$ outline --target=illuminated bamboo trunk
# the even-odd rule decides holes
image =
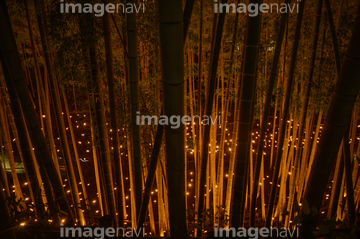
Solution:
[[[340,204],[339,198],[342,198],[342,196],[340,197],[341,186],[342,184],[342,180],[344,173],[344,162],[342,159],[342,153],[343,143],[342,143],[339,149],[339,151],[337,157],[335,168],[334,177],[332,181],[331,188],[331,195],[327,214],[327,218],[330,219],[336,216],[337,216],[337,212],[338,204]]]
[[[353,179],[354,181],[354,195],[356,208],[354,209],[359,210],[360,202],[360,177],[356,177],[357,178]],[[359,168],[359,163],[355,161],[354,164],[354,170],[353,174],[356,175],[358,174]],[[360,144],[357,149],[356,157],[359,157],[360,151]]]
[[[149,199],[150,201],[148,205],[148,209],[150,225],[150,230],[152,234],[153,235],[155,236],[156,234],[154,218],[153,206],[153,202],[151,200],[151,195]],[[143,191],[145,188],[146,183],[145,179],[147,178],[148,173],[148,169],[145,165],[143,168],[144,176],[142,179],[143,180],[142,185],[144,185]]]
[[[280,101],[276,96],[274,110],[273,122],[272,135],[271,133],[272,138],[271,147],[271,152],[269,168],[271,170],[273,170],[273,162],[275,157],[274,153],[276,145],[278,142],[278,137],[275,137],[276,130],[277,126],[276,121],[277,123],[277,118],[281,118],[282,109],[281,106],[279,108],[278,105]],[[279,75],[277,83],[277,89],[284,87],[284,83],[286,79],[287,54],[288,36],[288,29],[287,27],[283,30],[285,30],[284,35],[285,33],[285,40],[283,44],[284,46],[283,58],[282,65],[280,65],[281,73],[281,78]],[[279,121],[279,125],[280,125],[280,119]],[[278,128],[278,133],[279,131],[279,127]]]
[[[123,220],[128,218],[128,214],[126,212],[126,202],[125,197],[126,197],[124,185],[124,173],[122,164],[121,159],[121,155],[123,155],[120,150],[120,173],[121,183],[121,187],[123,198],[121,205],[122,205],[123,209],[122,208],[123,214]],[[120,149],[123,148],[122,144],[121,146],[120,144]],[[119,220],[119,224],[120,226],[120,222]],[[119,134],[118,131],[117,133]]]
[[[189,127],[189,126],[185,124],[184,127],[184,131],[185,131],[183,135],[184,137],[184,143],[185,147],[184,152],[185,150],[184,156],[184,160],[185,164],[184,171],[185,191],[185,207],[187,210],[188,196],[188,181],[187,168],[188,162],[187,164],[188,159],[187,154],[187,138]],[[190,87],[191,83],[189,84],[185,77],[184,84],[184,89],[183,87],[184,92],[184,96],[188,96],[190,102],[191,100],[191,92]],[[187,100],[184,100],[183,109],[184,107],[184,115],[187,115],[187,109],[188,105],[187,104]],[[192,64],[191,63],[190,54],[189,51],[187,55],[188,61],[188,65]],[[191,73],[186,73],[189,75],[188,76],[190,82]],[[187,90],[187,86],[189,85],[189,96],[188,95]],[[186,72],[184,69],[184,78],[185,76]],[[186,58],[184,56],[184,64]],[[186,218],[186,224],[187,222],[187,216]],[[190,131],[191,129],[191,124],[190,126]]]
[[[211,179],[211,169],[210,167],[211,159],[210,155],[207,160],[206,175],[206,179],[204,187],[205,191],[204,195],[205,199],[205,210],[202,211],[205,212],[209,209],[210,205],[210,196],[211,194],[209,190],[210,190],[211,186],[210,183],[211,185],[210,177]],[[202,217],[202,215],[199,215],[198,218],[201,219]],[[210,154],[209,152],[206,153]]]
[[[203,66],[203,29],[203,1],[200,1],[200,5],[199,28],[199,40],[198,53],[197,51],[198,57],[198,83],[197,88],[198,86],[197,103],[197,109],[200,119],[201,119],[203,109],[202,104],[201,96],[202,90]],[[201,122],[198,126],[197,137],[198,148],[199,150],[197,153],[198,158],[195,158],[195,165],[194,170],[195,178],[194,182],[195,188],[195,210],[197,210],[199,203],[199,194],[200,186],[199,188],[200,180],[200,167],[202,155],[201,154],[203,136],[202,133],[202,127]],[[195,220],[198,220],[198,215],[199,214],[195,213]],[[193,236],[197,236],[197,231],[196,229]]]
[[[149,212],[150,226],[150,228],[152,235],[156,236],[155,221],[154,216],[153,203],[152,201],[149,205],[149,210],[148,208]]]
[[[156,182],[157,188],[158,208],[158,215],[159,233],[160,237],[163,237],[164,236],[164,232],[166,227],[165,222],[166,221],[164,204],[163,189],[163,183],[162,176],[163,178],[161,164],[162,163],[158,162],[156,172]],[[162,159],[158,160],[161,161],[161,160]]]
[[[1,167],[0,170],[1,178],[4,189],[6,196],[6,197],[10,197],[10,191],[6,170],[6,165],[4,148],[6,147],[5,143],[7,140],[0,137],[1,141],[1,145],[3,145],[3,147],[1,147],[1,154],[3,163],[2,165],[0,160]],[[1,88],[0,97],[0,111],[1,113],[2,104],[6,105],[5,106],[3,110],[7,112],[9,120],[10,122],[10,118],[12,118],[11,110],[8,102],[7,101],[5,83],[4,85],[1,78],[0,81],[0,90]],[[16,129],[15,127],[16,135],[15,134],[14,130],[13,130],[15,138],[14,140],[17,141],[17,145],[19,142],[19,138],[18,138]],[[7,132],[3,130],[1,126],[0,127],[0,135],[5,137],[7,135],[2,135]],[[32,199],[35,203],[32,191],[30,186],[30,193]],[[5,75],[7,74],[6,69],[5,68],[4,73],[5,77],[9,77]],[[19,146],[18,147],[19,152],[20,154],[21,150]],[[0,125],[3,125],[2,124],[2,120],[0,120]],[[26,170],[26,175],[28,179],[28,174]],[[6,120],[5,116],[3,120]],[[3,117],[4,116],[0,116],[2,119]],[[10,137],[8,140],[11,140]],[[14,126],[11,127],[14,128]]]
[[[321,138],[317,148],[313,165],[311,168],[309,178],[304,196],[304,200],[308,200],[310,208],[314,208],[319,211],[322,203],[322,201],[331,172],[335,163],[338,149],[341,143],[342,137],[351,121],[352,112],[360,89],[360,85],[358,79],[360,62],[356,60],[360,57],[360,50],[358,42],[360,41],[360,7],[358,7],[352,35],[350,39],[348,48],[345,54],[344,59],[334,90],[334,94],[332,95]],[[318,215],[315,216],[310,214],[305,216],[302,224],[301,231],[302,237],[307,237],[313,235],[313,231],[317,225],[313,224],[318,220]]]
[[[45,84],[43,88],[42,86],[43,84],[41,78],[38,78],[40,89],[41,98],[45,98],[43,103],[44,107],[44,115],[42,116],[45,120],[45,126],[46,130],[47,138],[49,141],[49,145],[55,166],[58,172],[59,177],[61,178],[61,174],[60,169],[57,153],[55,142],[54,138],[52,121],[51,117],[50,102],[50,96],[48,83],[46,79],[45,80]],[[45,76],[46,78],[46,73]],[[43,131],[44,133],[44,128]]]
[[[264,172],[264,155],[262,158],[262,162],[260,174],[260,180],[259,182],[261,194],[261,211],[262,219],[264,222],[266,217],[265,200],[265,195],[264,182],[265,184],[264,177],[265,177]]]
[[[190,98],[190,105],[189,103],[190,109],[190,113],[191,119],[194,119],[194,122],[190,123],[190,127],[188,126],[191,130],[192,141],[193,143],[193,148],[191,152],[190,150],[190,154],[193,154],[194,160],[195,168],[197,168],[197,164],[199,159],[198,146],[197,142],[200,135],[196,135],[196,128],[201,126],[201,118],[199,115],[199,121],[195,116],[196,101],[195,94],[195,82],[194,77],[191,77],[191,82],[189,82],[189,93],[191,97]],[[194,62],[193,58],[191,62]]]
[[[151,194],[153,194],[152,188],[152,184],[151,182],[151,187],[146,188],[146,180],[148,180],[149,173],[150,167],[149,168],[144,160],[143,162],[142,169],[142,183],[143,187],[142,191],[144,192],[143,195],[143,200],[145,200],[145,192],[143,191],[147,190],[148,198],[149,202],[146,209],[145,215],[142,220],[145,220],[146,215],[150,216],[149,217],[150,227],[150,231],[151,235],[156,235],[154,220],[153,205],[154,202],[152,201]],[[140,217],[143,209],[143,203],[140,208],[139,215],[137,215],[137,225],[139,225],[139,229],[144,226],[144,221],[143,222],[139,222]],[[143,147],[145,146],[141,146],[141,150],[148,156],[148,152],[145,151],[148,150]],[[151,136],[152,138],[152,142],[154,141],[153,136]],[[152,181],[153,183],[153,180],[148,181]]]
[[[217,210],[217,202],[216,200],[218,191],[217,189],[216,176],[217,178],[216,171],[216,148],[217,148],[216,144],[216,140],[217,124],[212,124],[211,119],[215,117],[217,110],[217,106],[218,98],[216,95],[215,99],[213,112],[209,124],[211,124],[211,134],[210,145],[211,143],[210,150],[210,170],[211,170],[210,174],[210,178],[209,180],[210,184],[208,187],[207,193],[209,200],[209,202],[212,201],[212,207],[214,218],[215,221],[215,217]],[[212,199],[211,196],[211,192],[212,194]]]
[[[343,202],[343,198],[346,196],[345,187],[345,173],[343,173],[340,178],[340,192],[338,201],[336,209],[336,220],[343,220],[346,215],[344,209],[345,205],[342,204],[344,203],[340,203],[338,202]],[[346,202],[345,203],[346,205]]]
[[[10,192],[8,180],[6,175],[5,160],[3,165],[0,161],[0,175],[1,179],[0,179],[3,186],[3,191],[5,191],[5,194],[7,198],[10,197]],[[1,148],[1,153],[2,157],[4,154],[4,150],[2,146]],[[1,144],[3,144],[2,140],[1,139]]]
[[[109,212],[114,226],[117,226],[118,222],[116,212],[116,205],[115,200],[113,179],[112,172],[112,166],[110,158],[109,139],[108,133],[108,129],[106,124],[105,105],[104,99],[101,97],[104,93],[102,87],[103,82],[102,81],[97,60],[97,50],[94,42],[92,46],[89,51],[91,67],[91,81],[94,87],[95,112],[96,118],[97,127],[99,139],[101,162],[104,179],[105,194],[106,200],[109,208]]]
[[[283,220],[283,211],[286,210],[285,204],[287,200],[287,196],[286,192],[287,188],[286,186],[288,177],[291,176],[291,169],[293,165],[294,161],[294,156],[293,154],[297,136],[297,123],[296,119],[292,120],[292,115],[290,115],[289,131],[288,136],[288,144],[286,144],[286,150],[284,155],[283,156],[283,166],[281,174],[282,174],[281,179],[279,191],[278,213],[279,217],[280,224]],[[292,135],[290,135],[291,130],[292,128]]]
[[[358,110],[356,106],[355,106],[353,111],[352,118],[350,125],[349,131],[349,135],[350,153],[351,157],[353,156],[354,152],[355,145],[356,139],[357,124],[358,120],[357,113],[358,115]]]
[[[273,185],[271,186],[276,186],[278,194],[278,199],[277,204],[274,204],[276,209],[273,218],[274,221],[276,217],[276,222],[281,222],[282,220],[282,215],[283,205],[285,200],[284,199],[286,196],[286,187],[283,187],[284,183],[284,182],[287,178],[288,174],[288,164],[290,160],[288,160],[288,154],[290,146],[291,135],[292,127],[292,120],[289,120],[286,126],[287,128],[286,132],[284,145],[283,148],[284,150],[281,157],[281,163],[278,182],[272,181]],[[290,119],[292,118],[292,114],[290,114]]]
[[[290,177],[290,181],[291,181],[291,177],[293,177],[293,168],[295,168],[295,158],[294,151],[298,142],[297,133],[298,127],[298,123],[297,119],[291,119],[293,122],[292,126],[288,125],[293,129],[292,135],[289,134],[289,138],[291,142],[287,147],[288,154],[289,155],[285,156],[286,161],[286,165],[287,166],[282,169],[282,175],[281,179],[280,188],[281,197],[279,195],[279,198],[281,198],[281,202],[278,206],[279,212],[280,221],[281,223],[284,219],[282,216],[284,210],[288,211],[285,205],[286,201],[290,197],[291,191],[289,192],[289,196],[288,198],[286,192],[287,188],[286,185],[288,177]],[[287,225],[287,219],[288,215],[286,215],[285,218],[285,225]],[[288,200],[287,207],[289,206],[289,202]],[[296,112],[296,109],[293,111]],[[292,118],[292,116],[289,117]]]
[[[44,53],[50,87],[52,103],[53,103],[55,113],[57,120],[56,120],[60,137],[61,146],[64,152],[63,156],[65,159],[65,163],[67,171],[69,178],[69,182],[73,197],[74,203],[74,207],[76,207],[77,216],[79,221],[80,225],[85,225],[85,219],[83,211],[80,206],[80,201],[76,179],[73,166],[66,132],[64,119],[62,115],[62,107],[57,83],[55,79],[55,76],[53,68],[53,62],[51,52],[51,47],[49,44],[48,36],[47,36],[44,24],[45,24],[45,19],[43,13],[45,10],[45,6],[43,0],[40,0],[39,4],[38,0],[34,0],[35,7],[38,9],[37,19],[41,38],[42,45]]]
[[[0,129],[1,137],[2,139],[4,144],[5,150],[10,168],[13,182],[14,184],[15,195],[17,199],[18,200],[24,197],[22,191],[21,187],[16,171],[15,161],[13,151],[12,145],[10,137],[10,133],[8,130],[9,126],[6,117],[5,119],[6,114],[4,110],[3,104],[4,102],[3,101],[0,105],[0,117],[1,131]],[[25,210],[27,208],[25,203],[24,201],[21,203]],[[3,160],[5,163],[5,158],[2,154]]]
[[[221,121],[219,121],[219,129],[221,133],[220,140],[219,144],[217,147],[219,152],[217,157],[218,159],[218,165],[216,170],[216,174],[215,189],[216,193],[214,201],[215,214],[213,215],[215,216],[217,211],[221,210],[222,206],[223,207],[222,203],[223,199],[223,188],[224,166],[224,154],[223,150],[225,146],[225,132],[226,127],[222,129],[222,125],[223,126]],[[228,99],[225,99],[223,90],[221,90],[221,113],[218,108],[215,113],[215,115],[216,119],[223,116],[224,111],[228,104]],[[221,66],[220,68],[221,78],[218,80],[221,81],[221,89],[224,89],[224,80],[225,82],[224,75],[225,75],[224,70],[224,60],[223,49],[221,49]],[[227,89],[231,88],[228,84]],[[218,134],[215,134],[215,140],[217,135]],[[214,127],[218,125],[216,123]],[[222,135],[223,139],[221,139]]]
[[[322,10],[323,0],[319,0],[317,6],[316,18],[312,40],[312,52],[311,56],[308,76],[308,80],[306,85],[305,92],[301,114],[299,132],[300,132],[299,136],[299,140],[297,144],[294,166],[296,167],[292,170],[292,174],[290,178],[290,186],[291,184],[289,199],[288,210],[291,215],[292,206],[295,192],[295,178],[298,178],[299,170],[298,166],[300,163],[300,155],[302,148],[302,144],[304,132],[303,132],[305,127],[310,96],[313,79],[318,42],[320,25],[321,21]]]
[[[6,118],[5,116],[5,120],[8,121],[9,128],[9,132],[13,132],[12,133],[14,137],[15,138],[11,141],[15,141],[16,147],[17,147],[21,162],[24,164],[24,158],[21,150],[18,133],[16,127],[14,120],[14,116],[13,116],[10,104],[7,97],[5,97],[3,98],[4,106],[4,112],[6,112],[7,116]],[[5,96],[7,95],[4,88],[1,87],[2,93],[1,91],[0,96],[2,95]],[[27,170],[25,170],[26,178],[28,180],[29,180],[29,176]],[[33,192],[30,192],[31,198],[34,202],[34,199],[32,193]],[[10,140],[12,139],[10,138],[9,138]]]
[[[282,152],[284,144],[284,135],[286,127],[286,123],[288,119],[290,99],[292,92],[295,71],[296,61],[300,39],[301,33],[301,28],[302,24],[305,1],[304,0],[299,4],[300,8],[297,17],[295,35],[291,59],[289,75],[288,77],[286,91],[284,101],[282,107],[282,118],[281,116],[282,121],[280,123],[278,148],[277,154],[276,156],[275,167],[272,180],[273,184],[271,188],[271,193],[268,205],[268,208],[266,220],[266,226],[269,227],[271,223],[272,219],[272,214],[274,202],[277,186],[279,169],[280,165],[280,161],[282,156]]]
[[[139,214],[137,220],[137,224],[139,225],[143,225],[148,210],[148,208],[151,212],[152,208],[151,196],[152,192],[151,191],[154,184],[155,177],[156,173],[156,170],[159,159],[159,153],[161,149],[162,138],[164,129],[163,125],[158,125],[156,130],[156,134],[155,139],[152,135],[153,148],[151,154],[150,163],[148,168],[145,164],[144,167],[146,174],[146,176],[144,176],[144,189],[143,198]],[[152,221],[151,216],[152,216],[150,211],[150,218]],[[155,230],[152,232],[155,233]],[[162,115],[162,113],[159,114]],[[146,182],[145,180],[146,177]]]
[[[39,168],[36,163],[35,154],[32,147],[30,138],[25,123],[20,104],[19,100],[13,98],[15,94],[15,89],[12,87],[8,87],[9,100],[12,102],[11,109],[9,104],[8,116],[14,124],[12,128],[18,144],[18,149],[21,153],[24,166],[29,184],[29,191],[33,202],[35,206],[37,216],[42,217],[45,213],[44,203],[47,204],[46,194],[40,192],[44,192],[44,186],[40,175]],[[3,181],[6,185],[5,189],[8,196],[10,197],[9,189],[6,176],[6,172],[3,176],[5,177]],[[10,77],[6,68],[3,68],[3,72],[5,77]],[[1,93],[3,96],[7,95],[4,87],[1,87]],[[1,86],[5,86],[5,83],[0,80]]]
[[[276,137],[275,136],[276,129],[277,109],[278,111],[277,106],[278,101],[276,98],[275,103],[272,126],[271,143],[271,148],[270,159],[269,169],[272,170],[273,166],[273,162],[275,146]]]
[[[94,130],[95,125],[92,119],[92,115],[90,111],[89,115],[90,119],[91,139],[92,152],[94,168],[95,177],[96,183],[97,193],[98,203],[100,210],[100,215],[103,216],[105,215],[105,209],[103,206],[103,200],[102,196],[101,187],[100,171],[98,166],[99,164],[97,155],[96,140]]]
[[[135,13],[126,13],[127,19],[127,34],[129,69],[128,68],[129,74],[130,88],[131,120],[131,130],[132,148],[134,175],[134,185],[133,189],[135,193],[136,214],[139,214],[142,198],[142,178],[141,159],[140,138],[140,134],[139,125],[136,124],[136,115],[139,110],[138,89],[139,80],[138,71],[137,41],[136,30],[136,17]],[[134,2],[133,0],[127,0],[127,3],[130,4]]]
[[[303,187],[302,181],[303,175],[305,171],[308,152],[309,147],[310,143],[310,139],[312,122],[310,118],[307,118],[306,121],[305,139],[300,142],[296,142],[295,149],[297,153],[298,150],[302,150],[302,158],[298,161],[294,160],[294,164],[292,166],[289,170],[289,174],[290,178],[289,183],[289,197],[286,210],[288,213],[285,218],[285,227],[288,227],[292,218],[292,212],[296,190],[298,193],[301,191],[300,187]],[[297,171],[297,177],[294,176],[296,169]],[[300,141],[300,137],[299,135],[297,141]],[[294,158],[297,157],[295,152]],[[299,130],[300,134],[303,132]]]
[[[265,99],[264,108],[261,119],[260,127],[260,131],[259,142],[256,152],[256,158],[254,178],[253,191],[251,195],[251,206],[250,221],[252,226],[256,225],[255,224],[255,216],[256,198],[255,194],[257,190],[258,186],[260,166],[260,161],[263,161],[263,150],[266,145],[266,141],[264,144],[266,129],[268,125],[268,118],[270,113],[271,99],[276,78],[278,74],[277,74],[281,53],[282,44],[284,39],[286,25],[288,17],[288,13],[282,14],[281,21],[279,28],[276,42],[275,51],[273,58],[272,66],[268,84],[267,91]],[[274,140],[272,142],[270,161],[270,170],[272,165],[273,151],[274,150],[273,146]],[[272,135],[274,135],[275,128],[276,106],[275,102],[273,133]],[[287,0],[287,4],[291,1]]]
[[[302,143],[302,154],[299,167],[299,178],[296,182],[296,187],[298,191],[298,198],[301,198],[301,194],[304,190],[305,180],[309,163],[312,152],[312,146],[316,129],[313,132],[313,127],[316,127],[317,123],[316,116],[317,118],[317,114],[313,113],[311,117],[306,122],[306,132],[305,136],[306,136]]]
[[[353,177],[354,190],[357,194],[358,196],[359,192],[358,187],[360,186],[360,182],[358,182],[358,180],[360,177],[358,177],[359,167],[359,163],[355,161],[354,164],[353,172],[353,176],[352,179]],[[359,143],[356,151],[356,157],[360,158],[360,145]],[[354,141],[356,141],[357,140],[355,136]]]
[[[60,87],[60,92],[61,92],[64,103],[65,108],[65,112],[68,123],[70,133],[71,137],[71,140],[74,152],[77,169],[78,172],[81,185],[85,204],[87,209],[90,209],[90,205],[86,189],[86,185],[83,174],[81,166],[76,142],[75,136],[71,119],[70,114],[70,112],[66,95],[64,90],[63,87]]]
[[[206,92],[205,97],[206,101],[204,114],[208,117],[212,115],[215,91],[217,71],[218,69],[218,62],[224,23],[225,21],[225,14],[220,12],[219,17],[214,14],[212,36],[213,40],[211,46],[212,51],[211,52],[209,72],[208,79],[209,81],[206,88]],[[203,140],[201,150],[201,163],[199,189],[198,217],[201,215],[204,209],[203,207],[204,199],[204,194],[209,194],[210,185],[208,183],[205,191],[206,173],[208,161],[208,156],[211,127],[210,123],[209,125],[205,125],[204,130]],[[201,228],[198,228],[197,232],[197,236],[201,236]],[[228,0],[223,0],[224,4]]]
[[[349,221],[349,226],[354,225],[356,217],[355,207],[354,202],[354,196],[352,178],[352,160],[353,158],[350,152],[349,131],[349,127],[348,127],[345,132],[343,139],[343,156],[345,172],[346,195],[346,201],[345,210],[343,211],[347,211],[347,217]]]
[[[192,141],[193,145],[193,150],[189,149],[187,145],[186,146],[186,154],[184,155],[187,155],[188,150],[191,150],[189,154],[193,154],[194,159],[195,171],[195,175],[197,175],[196,171],[198,167],[199,157],[198,149],[198,145],[197,143],[200,136],[196,134],[196,129],[197,127],[201,127],[201,118],[199,115],[199,111],[198,113],[199,119],[195,118],[196,101],[195,92],[195,84],[194,73],[192,72],[189,78],[189,93],[190,97],[189,98],[190,113],[191,119],[194,119],[194,122],[191,122],[189,127],[188,125],[187,128],[190,128],[191,132]],[[198,180],[196,180],[191,184],[194,185],[195,191],[195,195],[197,194],[198,184]],[[188,164],[186,162],[185,173],[186,185],[187,185],[188,172],[187,168]],[[192,52],[190,60],[192,62],[189,64],[194,64],[194,53]],[[187,200],[186,207],[187,205],[187,210],[189,209],[188,200],[188,199],[190,195],[189,193],[186,198]],[[197,206],[197,201],[195,197],[195,203]]]
[[[250,146],[249,163],[249,178],[247,183],[248,185],[246,186],[250,186],[249,191],[249,195],[251,195],[252,193],[252,189],[253,189],[252,185],[254,181],[254,153],[255,151],[252,143],[256,141],[251,141]],[[247,195],[246,196],[246,200],[248,200]],[[249,205],[250,207],[252,206],[250,205]],[[256,137],[255,138],[256,140]],[[250,204],[250,201],[249,202]]]
[[[321,110],[319,113],[317,122],[315,134],[313,140],[309,162],[307,169],[309,169],[313,166],[312,165],[314,159],[316,147],[318,143],[319,135],[320,131],[322,128],[321,124],[322,120],[323,111]],[[309,173],[310,175],[310,170],[307,170],[303,180],[304,182],[304,183],[308,181]],[[306,188],[306,184],[303,189],[304,192]],[[302,195],[302,193],[299,193],[299,195]],[[300,198],[298,196],[298,202]]]
[[[123,200],[122,187],[121,168],[121,160],[119,148],[118,126],[117,121],[116,101],[115,94],[115,85],[113,65],[112,41],[111,36],[110,18],[108,12],[105,12],[103,19],[103,25],[105,44],[105,50],[107,75],[107,79],[109,95],[110,114],[111,132],[113,145],[113,149],[112,153],[115,170],[115,181],[117,188],[116,193],[117,217],[118,222],[119,226],[123,226],[124,214],[122,205]],[[108,3],[108,1],[105,2]]]
[[[130,197],[131,201],[130,206],[132,228],[137,228],[137,215],[135,199],[134,180],[134,168],[131,155],[132,150],[131,149],[130,137],[129,136],[127,142],[128,156],[129,168],[129,172],[130,190],[129,188],[130,193]]]
[[[45,95],[43,82],[38,59],[38,51],[34,39],[31,21],[27,1],[24,2],[25,6],[26,14],[30,39],[32,52],[33,54],[35,66],[35,77],[37,88],[38,95],[39,99],[39,105],[40,117],[41,127],[45,136],[45,129],[48,135],[47,139],[49,140],[49,145],[54,163],[59,176],[61,177],[60,169],[56,151],[53,133],[52,129],[51,120],[49,101],[49,94]],[[46,73],[46,65],[44,65],[44,70]],[[44,127],[44,119],[45,121],[45,128]],[[47,74],[44,74],[46,78]],[[46,88],[48,92],[48,87],[46,87]]]
[[[164,221],[165,219],[164,225],[165,231],[169,231],[170,227],[169,216],[169,207],[167,194],[168,192],[166,180],[167,176],[167,173],[165,169],[165,150],[164,147],[161,153],[161,160],[159,161],[162,174],[162,178],[160,182],[162,183],[163,194],[164,210]]]
[[[37,114],[33,106],[28,88],[25,79],[24,73],[20,70],[22,67],[18,52],[14,35],[10,22],[10,19],[7,11],[6,4],[2,2],[0,5],[0,10],[3,21],[0,21],[0,28],[3,33],[3,37],[0,38],[1,44],[1,58],[3,65],[7,65],[9,71],[9,75],[11,75],[12,79],[7,79],[5,78],[8,88],[13,88],[12,92],[14,93],[12,97],[14,101],[19,99],[24,113],[24,117],[31,132],[32,139],[34,143],[34,147],[38,156],[37,158],[41,174],[42,174],[45,189],[45,193],[47,193],[49,205],[53,208],[50,211],[54,217],[55,221],[57,221],[58,210],[55,210],[56,205],[49,201],[53,197],[50,192],[53,190],[58,200],[58,204],[68,215],[67,223],[72,224],[73,220],[70,207],[67,203],[63,188],[57,172],[54,165],[53,161],[49,160],[44,160],[51,158],[51,154],[41,130]],[[52,188],[49,183],[51,180]]]
[[[236,96],[234,106],[234,117],[233,130],[231,142],[230,152],[229,171],[228,169],[227,180],[226,196],[225,209],[228,214],[230,211],[230,207],[232,195],[232,193],[234,169],[235,158],[237,137],[238,133],[239,117],[239,109],[238,104],[239,106],[239,100],[238,96]],[[238,84],[236,83],[234,88],[238,87]]]
[[[314,125],[316,128],[316,124],[314,124],[314,122],[316,118],[314,112],[311,117],[306,120],[306,129],[305,138],[302,144],[303,151],[302,156],[302,160],[301,158],[299,166],[300,172],[300,176],[299,180],[296,181],[296,186],[299,193],[302,190],[304,186],[303,181],[304,183],[304,178],[306,174],[306,171],[311,153],[312,139],[312,135],[316,133],[312,131]]]

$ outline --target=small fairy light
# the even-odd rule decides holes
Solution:
[[[25,222],[23,222],[19,224],[21,225],[19,226],[25,226],[26,225]]]

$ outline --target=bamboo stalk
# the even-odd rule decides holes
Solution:
[[[9,125],[8,127],[8,122],[5,117],[6,113],[5,114],[4,108],[3,101],[1,105],[0,103],[0,119],[1,131],[0,129],[1,137],[5,146],[5,150],[10,168],[13,182],[14,183],[15,195],[17,198],[17,200],[24,197],[22,191],[19,179],[18,178],[16,170],[15,161],[12,144],[11,145],[10,132],[8,131]],[[26,209],[26,205],[24,201],[21,203],[25,210]],[[5,162],[5,158],[3,154],[3,159]]]
[[[273,183],[271,189],[271,193],[268,205],[268,208],[266,220],[266,227],[270,226],[272,219],[272,215],[273,207],[277,186],[279,169],[281,161],[281,159],[284,143],[284,136],[289,110],[290,96],[292,92],[294,77],[297,56],[299,44],[301,33],[301,28],[302,24],[305,0],[299,3],[300,6],[299,13],[298,13],[295,33],[295,37],[291,59],[290,68],[287,85],[285,98],[283,103],[282,110],[282,115],[280,124],[279,137],[279,141],[277,146],[278,150],[276,157],[275,165],[275,169],[273,175],[272,181]]]
[[[84,202],[87,209],[90,209],[90,205],[88,196],[87,195],[86,184],[84,178],[84,177],[80,163],[78,151],[75,136],[73,127],[72,122],[70,116],[70,112],[66,95],[64,90],[63,87],[60,87],[60,92],[61,92],[64,103],[65,108],[65,112],[68,123],[70,133],[71,137],[71,140],[73,148],[73,152],[74,152],[77,169],[79,176],[80,181],[84,198]]]
[[[104,205],[102,194],[101,185],[100,172],[101,172],[98,165],[99,165],[97,153],[96,142],[94,125],[91,112],[90,113],[90,120],[91,138],[92,154],[93,158],[94,170],[96,183],[97,193],[98,203],[100,211],[100,215],[103,216],[105,215],[106,209],[103,205]]]

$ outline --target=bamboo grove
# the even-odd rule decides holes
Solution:
[[[299,228],[302,238],[337,235],[341,238],[355,238],[359,230],[360,183],[359,172],[360,154],[359,93],[360,83],[360,1],[301,0],[248,0],[247,4],[295,4],[298,11],[252,15],[235,12],[214,12],[215,4],[238,4],[243,1],[180,0],[136,1],[130,0],[98,1],[104,3],[120,3],[124,6],[141,6],[143,11],[126,11],[110,14],[105,11],[101,17],[84,13],[60,13],[61,1],[49,0],[0,0],[0,150],[0,238],[19,238],[19,230],[26,228],[35,234],[63,226],[94,226],[143,228],[147,236],[179,238],[212,236],[216,227],[272,227]],[[202,119],[175,128],[170,125],[138,124],[139,115],[187,116]],[[79,0],[77,3],[96,2]]]

